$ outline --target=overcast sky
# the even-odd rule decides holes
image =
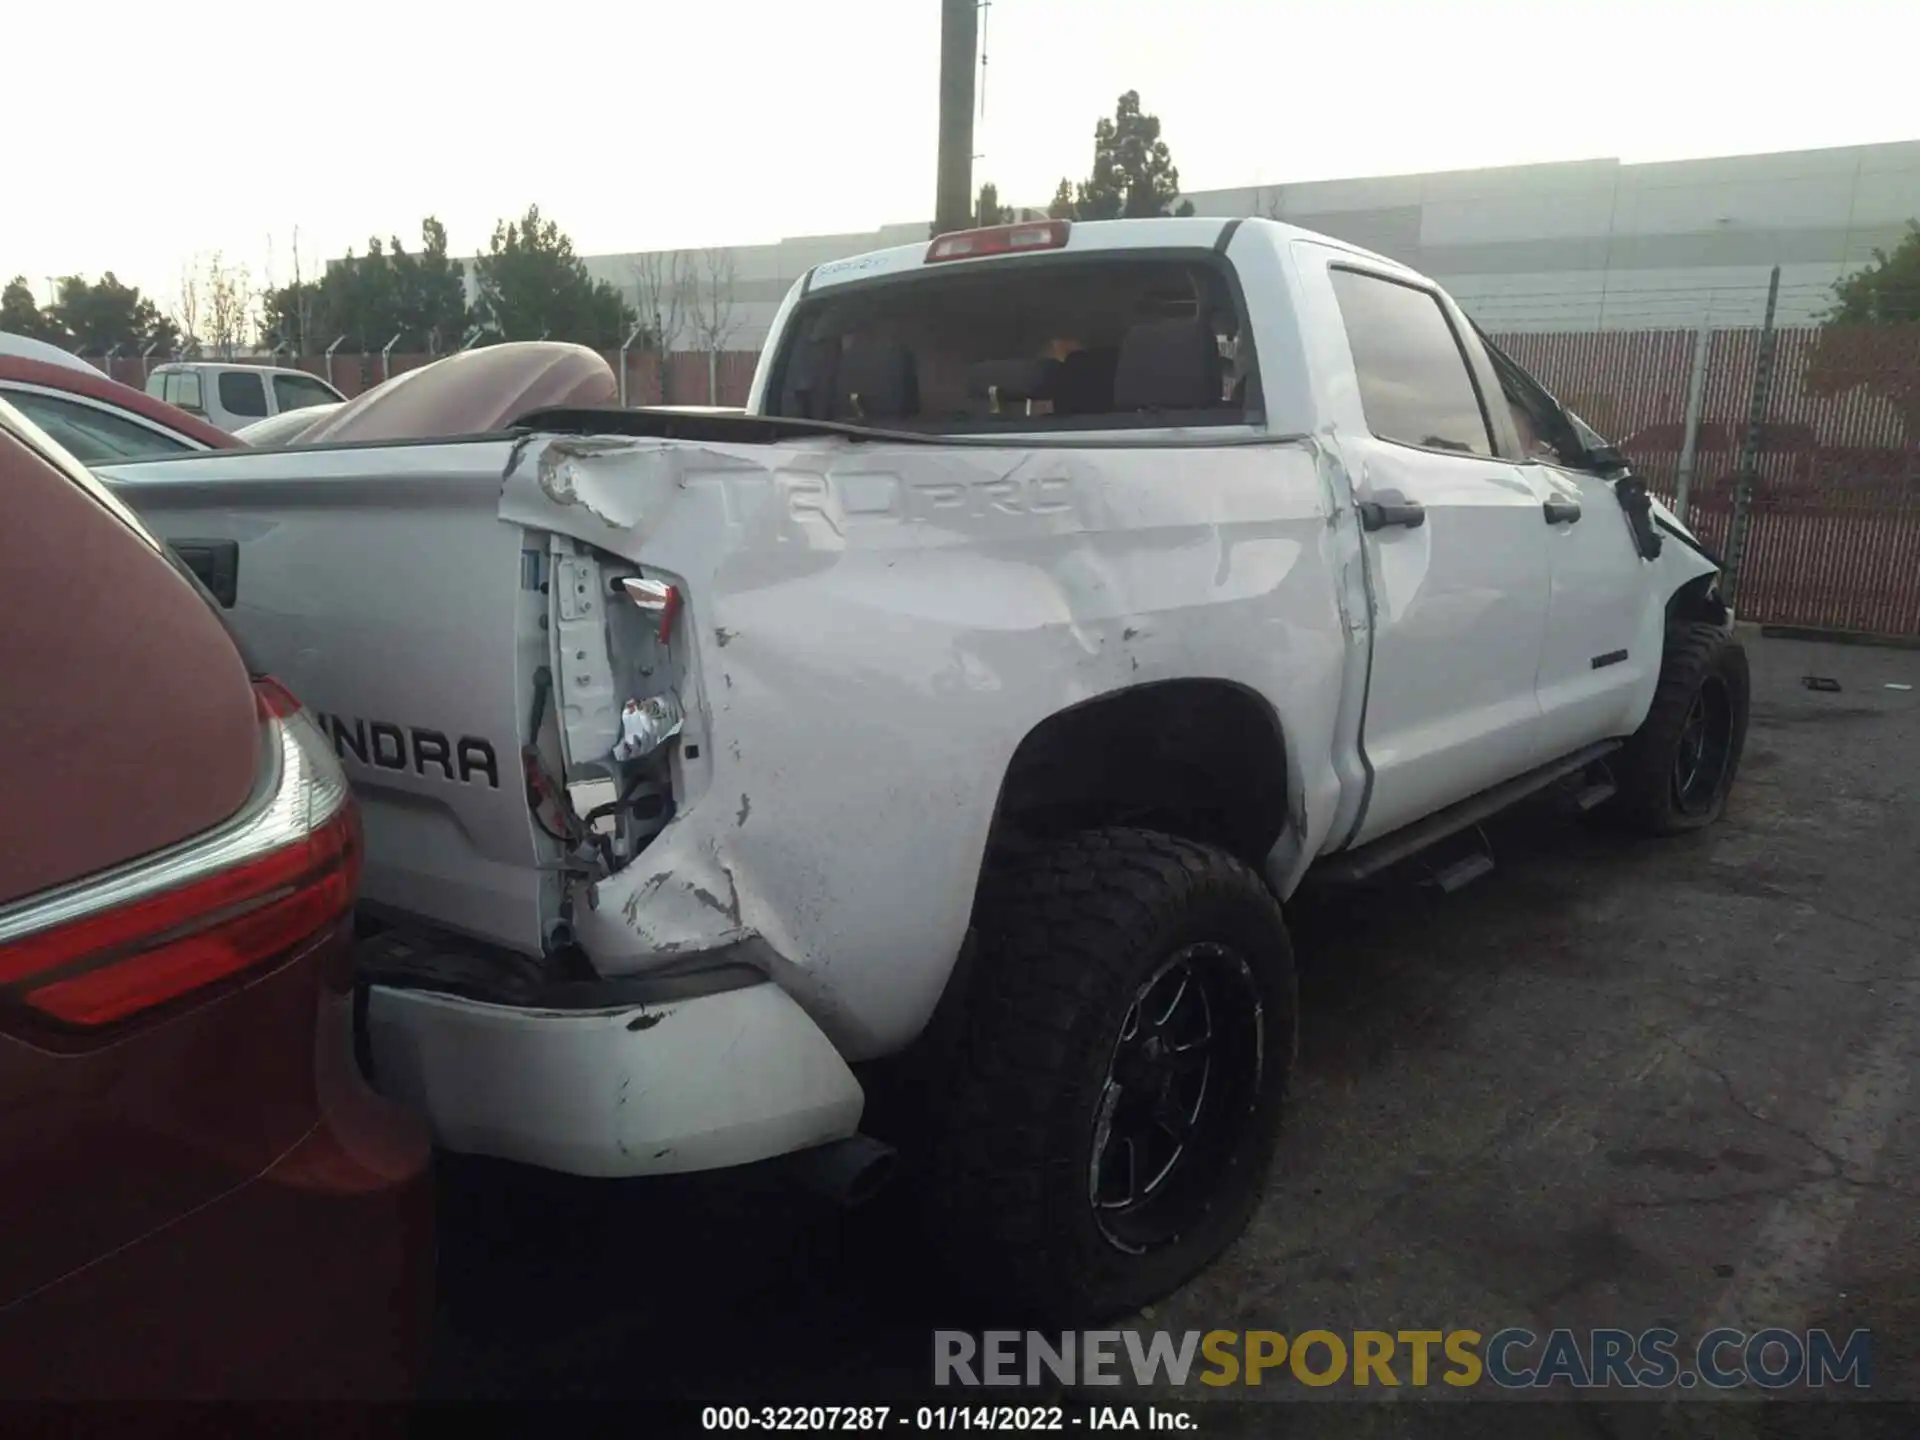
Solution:
[[[810,4],[573,0],[459,6],[394,0],[373,7],[205,3],[187,8],[121,3],[16,5],[5,22],[6,92],[20,172],[0,208],[0,279],[23,272],[43,299],[48,275],[111,269],[172,305],[183,265],[218,248],[263,279],[288,280],[295,227],[309,268],[378,232],[415,243],[422,215],[438,214],[460,255],[484,246],[495,219],[537,201],[587,253],[754,242],[931,217],[934,183],[939,0],[811,0]],[[1094,121],[1129,87],[1159,116],[1186,189],[1581,158],[1669,159],[1919,138],[1912,0],[1605,0],[1353,0],[1313,6],[1258,0],[995,0],[986,13],[987,85],[975,180],[996,180],[1004,202],[1044,204],[1061,175],[1085,176]],[[60,143],[34,144],[34,115]]]

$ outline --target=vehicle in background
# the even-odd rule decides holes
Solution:
[[[101,373],[97,368],[82,358],[51,343],[11,332],[0,332],[0,357],[34,360],[43,363]]]
[[[153,368],[146,382],[147,393],[207,421],[225,431],[234,432],[253,421],[310,406],[335,404],[347,398],[329,383],[302,370],[236,363],[180,361],[164,363]]]
[[[0,672],[9,678],[0,731],[0,1171],[0,1393],[11,1399],[382,1399],[413,1393],[429,1336],[433,1247],[428,1139],[418,1119],[368,1090],[352,1058],[351,915],[362,851],[358,814],[340,767],[311,718],[279,683],[253,669],[191,572],[45,432],[0,398]]]
[[[72,455],[87,465],[233,447],[241,443],[233,436],[154,397],[112,379],[85,362],[69,357],[70,365],[19,354],[0,354],[0,398],[4,398]]]
[[[320,422],[340,409],[344,401],[310,406],[257,420],[240,428],[234,437],[253,448],[285,447],[299,443],[300,437],[317,426]]]

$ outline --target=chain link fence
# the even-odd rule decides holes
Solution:
[[[1743,620],[1901,638],[1920,637],[1920,324],[1873,327],[1796,327],[1773,330],[1770,373],[1762,373],[1769,335],[1764,327],[1620,330],[1581,334],[1529,332],[1494,338],[1595,429],[1618,443],[1651,489],[1720,553],[1738,558],[1737,607]],[[1751,420],[1758,415],[1743,536],[1735,542],[1734,524]]]

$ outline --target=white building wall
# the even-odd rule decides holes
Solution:
[[[1810,324],[1830,305],[1832,282],[1900,242],[1907,221],[1920,217],[1920,141],[1636,166],[1608,159],[1471,171],[1324,181],[1200,192],[1188,196],[1199,215],[1271,215],[1390,255],[1443,282],[1488,329],[1511,331],[1750,325],[1760,323],[1771,266],[1781,265],[1780,323]],[[734,247],[736,348],[758,348],[788,288],[813,265],[927,237],[928,225],[908,223],[866,232],[788,238],[775,243]],[[636,254],[586,257],[589,272],[637,300]]]

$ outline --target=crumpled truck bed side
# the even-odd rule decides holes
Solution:
[[[554,437],[529,441],[502,490],[501,517],[524,531],[564,532],[682,588],[690,646],[673,822],[621,873],[598,883],[573,928],[603,974],[625,974],[746,940],[851,1059],[887,1053],[909,1041],[929,1017],[964,937],[1003,775],[1020,742],[1047,717],[1110,691],[1188,677],[1222,678],[1279,704],[1293,820],[1288,866],[1305,866],[1331,822],[1339,785],[1332,758],[1355,645],[1334,572],[1347,567],[1319,454],[1308,444],[1068,449],[810,440],[758,446]]]

